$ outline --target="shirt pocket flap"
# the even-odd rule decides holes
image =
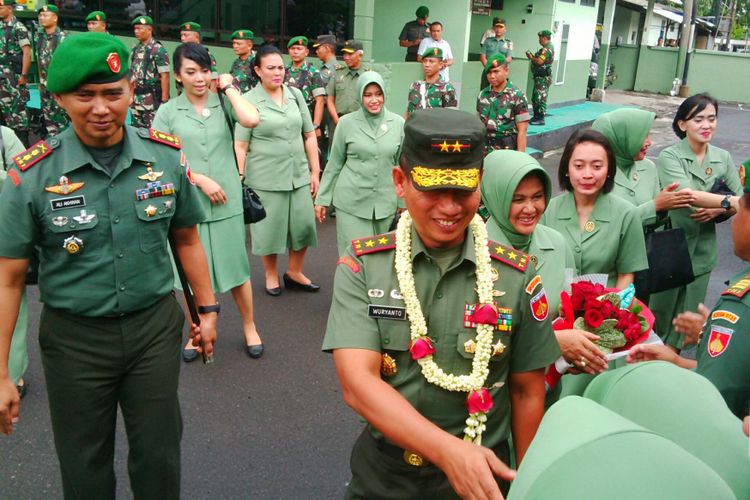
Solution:
[[[95,210],[91,209],[72,209],[64,211],[54,212],[48,217],[47,226],[52,233],[68,233],[74,231],[82,231],[91,229],[98,225],[99,219]]]
[[[383,350],[400,351],[404,351],[408,350],[410,342],[410,322],[406,321],[398,321],[382,319],[378,320],[381,339],[381,345]]]
[[[175,201],[174,196],[162,196],[136,201],[135,206],[136,214],[139,219],[146,222],[150,222],[171,217],[174,213],[175,209]]]
[[[503,361],[507,356],[509,352],[511,343],[511,333],[507,332],[502,332],[495,330],[493,334],[492,347],[492,355],[489,362],[496,362]],[[459,332],[457,339],[457,352],[464,358],[469,359],[473,359],[477,343],[476,339],[477,335],[476,329],[472,328]],[[502,346],[498,345],[502,342]]]

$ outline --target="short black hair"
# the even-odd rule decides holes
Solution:
[[[192,42],[188,42],[179,45],[175,50],[173,54],[173,68],[175,75],[179,74],[184,60],[187,59],[191,60],[197,64],[203,69],[211,70],[211,59],[207,48],[198,43]]]
[[[442,28],[443,26],[441,22],[437,21],[430,23],[430,28],[432,28],[434,26],[440,26]]]
[[[709,104],[713,105],[716,111],[717,118],[719,109],[717,100],[707,93],[699,93],[685,99],[678,108],[673,121],[672,128],[676,135],[681,139],[686,138],[686,133],[679,128],[678,122],[690,120],[696,115],[704,110]]]
[[[265,57],[273,54],[277,54],[281,57],[283,57],[280,49],[273,45],[262,45],[259,50],[258,50],[254,59],[254,64],[255,68],[259,68],[261,66],[262,60]]]
[[[605,150],[607,158],[607,176],[602,191],[604,193],[609,193],[613,188],[616,171],[616,157],[610,143],[604,135],[599,132],[589,128],[576,131],[571,135],[566,144],[560,160],[558,171],[558,181],[560,188],[566,191],[572,192],[573,188],[568,176],[569,166],[573,152],[578,145],[584,143],[593,143],[599,145]]]

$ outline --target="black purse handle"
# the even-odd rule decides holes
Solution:
[[[217,94],[219,99],[220,105],[227,125],[230,133],[230,140],[231,148],[239,176],[239,165],[237,159],[236,152],[234,148],[234,142],[233,138],[234,134],[234,129],[233,122],[227,110],[225,105],[223,93],[220,90]]]

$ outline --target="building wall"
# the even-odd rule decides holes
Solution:
[[[649,47],[641,54],[644,59],[640,63],[641,70],[636,76],[634,86],[634,91],[644,91],[667,94],[672,88],[672,82],[676,74],[678,54],[678,48]]]
[[[622,45],[636,43],[638,34],[638,30],[641,13],[619,5],[615,8],[614,25],[612,31],[612,46],[619,35],[622,37]]]
[[[747,84],[750,80],[750,54],[697,50],[693,54],[690,65],[688,84],[691,93],[708,92],[718,99],[746,103],[750,103],[750,95]]]
[[[552,27],[553,31],[553,41],[556,51],[556,61],[553,66],[553,84],[550,90],[549,103],[558,103],[585,99],[597,20],[598,6],[589,7],[571,3],[556,2],[553,17]],[[560,52],[562,40],[563,24],[570,24],[567,46],[565,66],[560,64]]]
[[[635,45],[623,45],[618,48],[613,48],[610,53],[609,57],[609,61],[614,67],[617,78],[610,88],[626,90],[633,90],[635,82],[636,70],[638,59],[639,47]]]

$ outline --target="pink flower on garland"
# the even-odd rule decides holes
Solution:
[[[435,353],[435,349],[430,338],[425,336],[411,341],[409,347],[411,354],[413,360],[418,360],[427,356]]]
[[[499,317],[498,312],[494,304],[483,304],[476,309],[473,315],[473,319],[475,323],[480,324],[486,324],[494,326],[497,325],[498,317]]]
[[[493,406],[493,401],[489,392],[486,388],[482,388],[478,391],[471,391],[467,398],[467,406],[469,414],[480,413],[488,413]]]

